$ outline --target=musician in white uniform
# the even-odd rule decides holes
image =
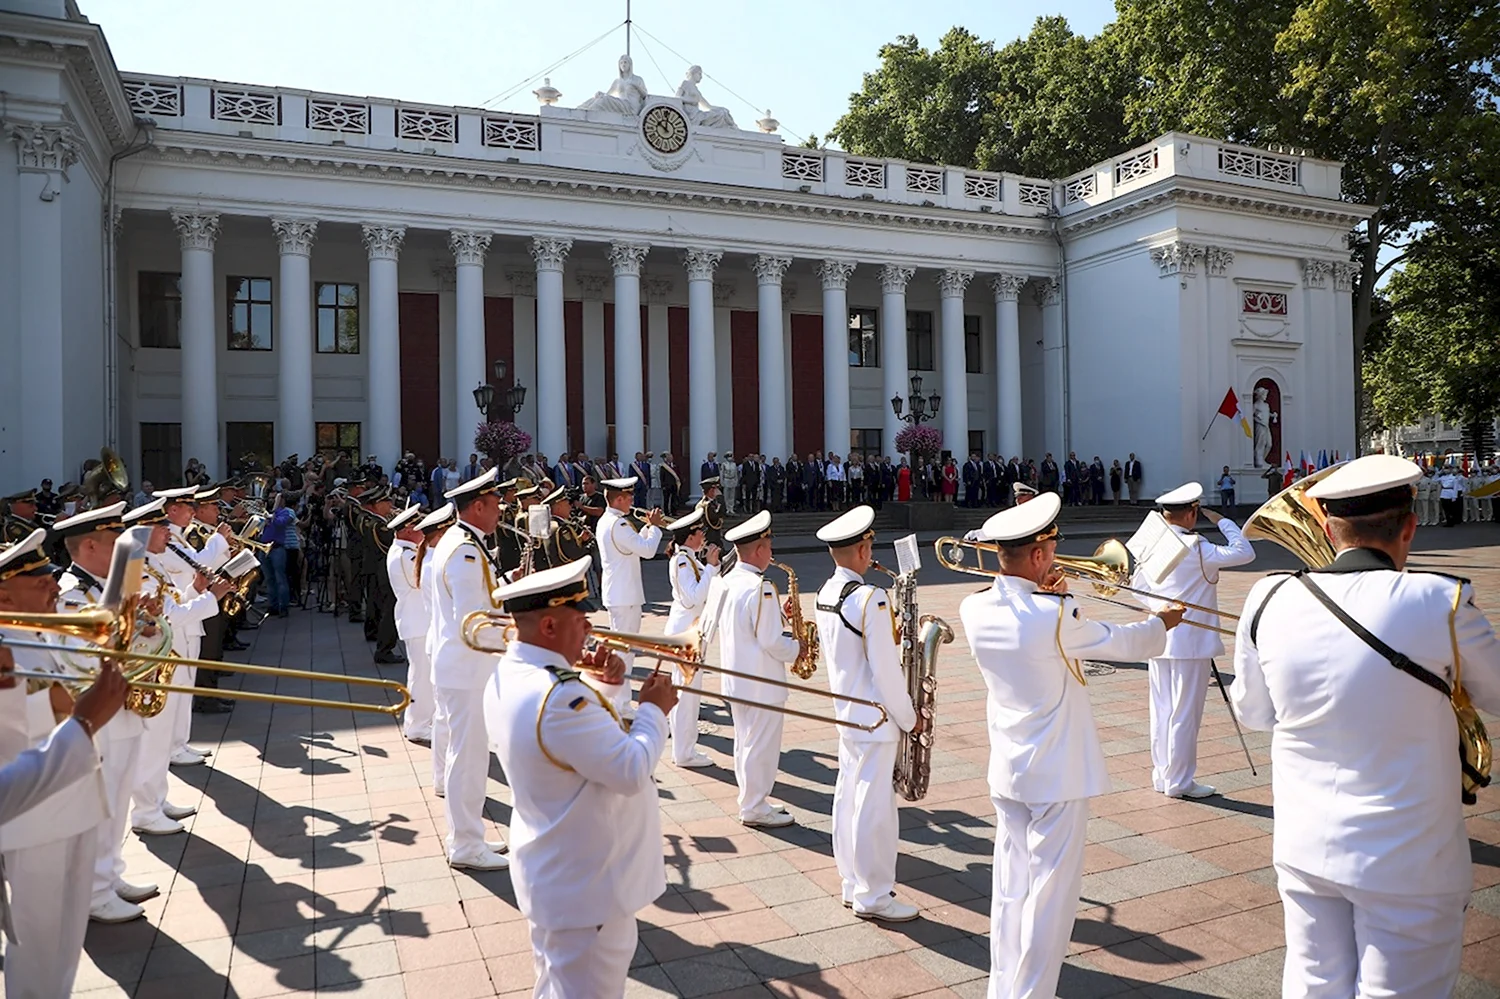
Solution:
[[[458,522],[445,532],[431,553],[430,570],[433,575],[433,674],[438,710],[445,724],[447,739],[443,785],[447,831],[445,843],[449,865],[459,869],[498,870],[509,866],[508,860],[484,840],[484,813],[490,749],[480,697],[494,670],[493,656],[469,648],[462,640],[462,620],[472,611],[494,609],[491,595],[501,575],[484,544],[484,538],[495,531],[500,513],[496,468],[489,471],[445,493],[457,512]]]
[[[426,679],[416,678],[416,682],[427,689],[433,705],[430,742],[434,781],[433,788],[436,796],[444,797],[446,793],[446,758],[448,742],[448,722],[436,694],[433,654],[436,640],[434,613],[436,598],[432,568],[433,551],[447,530],[458,522],[455,507],[450,501],[424,517],[415,525],[422,538],[417,547],[413,561],[413,575],[424,604],[427,626],[425,633],[418,640],[422,647],[423,661],[426,665]]]
[[[636,477],[603,480],[601,484],[605,491],[606,508],[600,518],[595,532],[601,561],[601,596],[603,605],[608,612],[611,629],[633,633],[640,632],[643,606],[645,602],[640,562],[655,557],[661,540],[664,516],[660,508],[648,512],[646,526],[638,530],[629,519]],[[626,714],[630,699],[630,686],[626,684],[616,688],[616,710]],[[633,655],[622,655],[628,669],[633,664]]]
[[[387,521],[386,527],[396,534],[386,554],[386,570],[395,599],[395,617],[397,632],[405,647],[408,667],[407,685],[412,700],[404,713],[403,732],[408,741],[430,745],[432,736],[433,698],[431,663],[425,647],[431,619],[424,595],[418,585],[415,568],[417,549],[424,535],[416,526],[423,514],[420,505],[410,505]]]
[[[726,541],[736,546],[737,563],[724,578],[725,592],[718,629],[721,661],[724,668],[784,682],[787,676],[787,664],[794,662],[802,650],[801,642],[790,632],[784,605],[773,583],[762,575],[773,559],[770,512],[762,510],[725,534]],[[773,709],[786,703],[786,688],[724,675],[720,684],[724,694],[766,704],[766,708],[734,704],[731,710],[734,728],[734,761],[740,820],[746,826],[771,828],[792,825],[795,820],[784,808],[768,802],[778,771],[785,714]]]
[[[885,708],[888,719],[870,732],[839,725],[839,769],[833,797],[833,852],[842,880],[843,900],[860,918],[900,923],[918,918],[919,908],[893,898],[899,837],[898,807],[892,778],[900,739],[917,725],[917,718],[902,671],[894,611],[888,591],[863,581],[874,560],[874,508],[862,504],[818,530],[817,538],[827,544],[836,569],[816,595],[816,620],[832,693],[877,702]],[[875,708],[838,701],[835,713],[840,720],[870,725],[880,718]]]
[[[184,565],[175,555],[166,560],[171,527],[165,513],[166,500],[159,499],[125,513],[122,518],[127,528],[146,525],[153,529],[147,547],[146,565],[167,582],[162,610],[172,630],[172,654],[185,658],[195,641],[191,631],[217,612],[217,599],[231,588],[228,582],[211,583],[206,577],[190,570],[185,574],[175,571]],[[142,835],[171,835],[185,831],[180,821],[196,813],[195,807],[174,805],[167,800],[169,765],[178,712],[189,713],[190,695],[174,693],[168,694],[164,710],[153,718],[145,719],[139,759],[131,794],[133,805],[130,822],[132,831]],[[173,684],[183,684],[180,666],[174,672]]]
[[[516,633],[491,678],[484,700],[496,753],[512,786],[513,881],[518,906],[529,922],[537,980],[533,994],[538,999],[621,999],[637,941],[636,913],[666,891],[658,795],[652,774],[666,742],[666,714],[677,700],[668,676],[656,673],[644,681],[637,713],[627,732],[606,696],[582,682],[577,668],[591,623],[578,604],[587,598],[588,558],[539,572],[496,590],[495,599],[514,618]],[[583,660],[587,667],[603,671],[605,686],[624,685],[624,661],[601,648]]]
[[[1478,710],[1500,712],[1500,643],[1465,580],[1434,572],[1405,570],[1415,531],[1412,486],[1422,474],[1415,464],[1393,456],[1373,455],[1354,460],[1308,489],[1307,496],[1321,504],[1337,556],[1330,566],[1303,574],[1267,576],[1250,590],[1238,627],[1232,700],[1246,726],[1272,731],[1272,783],[1275,808],[1273,858],[1284,908],[1287,945],[1282,994],[1288,997],[1398,996],[1402,999],[1437,999],[1451,995],[1458,977],[1472,873],[1460,791],[1459,737],[1453,708],[1443,690],[1460,681]],[[1386,647],[1379,651],[1356,632],[1358,627]],[[1388,657],[1400,654],[1404,669]]]
[[[9,921],[4,927],[8,945],[4,957],[7,999],[60,999],[71,993],[87,925],[98,827],[109,813],[96,749],[90,747],[95,763],[84,777],[0,827],[0,864],[9,893]],[[22,541],[0,549],[0,611],[19,613],[56,613],[59,590],[43,545],[46,531],[36,529]],[[27,696],[25,685],[0,691],[0,765],[12,763],[26,750],[43,746],[55,727],[57,716],[75,712],[78,704],[58,685]],[[50,651],[16,648],[11,653],[16,669],[61,672],[60,664]],[[47,633],[8,628],[7,635],[19,640],[57,644]]]
[[[666,635],[676,635],[695,631],[720,562],[720,553],[715,547],[704,553],[705,530],[704,509],[700,506],[687,515],[666,525],[664,529],[673,537],[674,548],[670,564],[671,606],[665,627]],[[682,692],[669,718],[675,766],[689,768],[713,767],[713,761],[697,748],[701,694]],[[690,685],[695,691],[702,687],[702,671],[697,671]],[[673,666],[674,683],[683,684],[681,670]]]
[[[1093,718],[1082,667],[1083,659],[1136,661],[1161,654],[1168,628],[1180,621],[1181,609],[1168,609],[1139,624],[1109,625],[1085,618],[1053,569],[1060,499],[1047,492],[989,518],[981,529],[985,540],[1000,544],[1000,571],[991,587],[966,598],[959,607],[964,629],[987,689],[990,747],[989,782],[997,816],[991,912],[989,999],[1052,999],[1067,951],[1082,882],[1089,797],[1113,790]]]
[[[1189,625],[1171,630],[1162,655],[1151,659],[1148,667],[1153,788],[1173,798],[1203,798],[1217,793],[1216,787],[1196,781],[1198,739],[1213,658],[1225,652],[1219,632]],[[1218,608],[1217,586],[1222,569],[1252,563],[1256,552],[1232,520],[1200,505],[1203,486],[1193,481],[1157,497],[1163,519],[1187,550],[1174,569],[1157,582],[1138,571],[1131,585],[1158,595],[1161,599],[1145,598],[1141,601],[1151,610],[1178,601]],[[1223,533],[1227,544],[1217,545],[1193,531],[1201,514]],[[1190,609],[1184,615],[1185,621],[1218,625],[1217,616]]]
[[[90,920],[103,923],[125,922],[145,915],[139,903],[160,893],[156,884],[133,884],[126,881],[122,847],[130,803],[130,794],[138,768],[144,721],[138,714],[126,710],[117,714],[96,733],[109,812],[97,829],[97,855],[93,870]],[[123,533],[126,504],[122,502],[55,522],[52,534],[63,541],[72,563],[59,578],[58,613],[74,613],[101,602],[117,538]],[[90,657],[61,655],[69,666],[96,669],[100,660]],[[83,643],[73,640],[63,640],[64,647]]]

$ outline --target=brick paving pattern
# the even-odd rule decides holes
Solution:
[[[130,879],[159,882],[164,894],[144,904],[149,918],[123,926],[91,926],[75,994],[87,997],[257,997],[354,993],[379,998],[527,996],[534,984],[527,929],[517,910],[508,875],[452,872],[443,861],[441,802],[431,795],[429,750],[407,743],[385,716],[245,703],[227,719],[194,718],[195,742],[215,750],[209,766],[173,770],[172,801],[199,806],[186,835],[129,840]],[[956,605],[981,581],[944,581],[920,588],[922,611],[943,615],[960,635],[940,656],[939,724],[931,793],[903,810],[898,891],[922,909],[922,920],[890,928],[863,923],[842,907],[830,843],[830,808],[837,753],[832,726],[789,719],[777,792],[800,822],[789,830],[752,831],[736,822],[727,713],[706,698],[704,747],[721,767],[701,772],[658,767],[669,891],[642,915],[629,996],[808,997],[983,997],[985,989],[993,815],[986,784],[985,700],[960,630]],[[1091,699],[1114,781],[1114,793],[1093,800],[1083,895],[1060,996],[1276,997],[1284,951],[1281,910],[1272,875],[1268,735],[1246,733],[1261,774],[1252,777],[1217,690],[1210,690],[1200,742],[1199,775],[1226,793],[1203,802],[1172,801],[1150,790],[1145,667],[1124,664],[1090,680]],[[1500,998],[1500,790],[1489,790],[1468,812],[1475,862],[1459,996]],[[370,652],[357,626],[308,612],[254,631],[252,661],[371,675]],[[1424,543],[1462,545],[1422,553],[1414,563],[1474,577],[1483,603],[1500,604],[1500,532],[1478,527],[1422,534]],[[488,818],[496,835],[506,832],[510,795],[497,764],[491,772]],[[1234,609],[1268,564],[1224,574],[1223,604]],[[804,594],[820,583],[827,564],[807,555]],[[1090,602],[1090,614],[1122,620],[1126,612]],[[280,693],[313,694],[310,682],[281,682]],[[321,684],[317,696],[342,696],[343,686]],[[801,695],[792,704],[819,708],[817,699]],[[648,618],[647,630],[661,630],[660,612]]]

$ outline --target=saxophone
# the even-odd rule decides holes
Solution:
[[[797,659],[789,667],[790,671],[800,679],[808,680],[816,670],[820,647],[820,639],[815,624],[805,620],[800,603],[800,592],[797,577],[793,569],[784,563],[772,562],[772,566],[784,572],[788,579],[788,596],[791,606],[791,611],[789,616],[791,632],[802,646]]]
[[[934,741],[936,678],[935,668],[940,645],[952,642],[954,637],[951,627],[941,618],[934,615],[919,615],[915,597],[916,585],[915,572],[898,574],[876,562],[871,567],[892,577],[891,599],[899,617],[899,639],[902,669],[921,731],[905,733],[898,743],[898,753],[893,775],[894,786],[900,796],[909,801],[919,801],[927,793],[931,772],[931,754]]]

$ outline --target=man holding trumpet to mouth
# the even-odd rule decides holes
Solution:
[[[670,676],[657,672],[644,679],[634,720],[627,731],[608,696],[582,681],[580,669],[599,674],[604,686],[629,688],[624,660],[601,645],[585,656],[583,650],[592,625],[579,604],[589,596],[586,578],[590,562],[585,558],[497,587],[493,599],[513,621],[514,633],[487,686],[485,706],[491,743],[510,782],[514,801],[511,824],[512,874],[518,906],[528,920],[537,979],[534,995],[551,999],[621,999],[637,940],[636,913],[666,891],[658,799],[653,773],[667,738],[667,716],[678,699]]]

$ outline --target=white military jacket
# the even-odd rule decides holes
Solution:
[[[457,528],[452,526],[440,536],[437,543],[430,544],[422,559],[419,586],[428,617],[428,626],[421,640],[427,653],[430,666],[430,672],[435,681],[436,669],[434,663],[437,638],[437,629],[435,617],[437,575],[434,570],[435,555],[438,544],[448,532]],[[414,560],[413,570],[415,575],[417,567]]]
[[[625,516],[612,507],[607,507],[600,518],[595,531],[601,564],[601,598],[605,608],[637,606],[645,604],[640,562],[655,556],[662,534],[661,528],[648,525],[638,532]]]
[[[1082,660],[1137,661],[1161,655],[1167,631],[1158,617],[1126,625],[1111,625],[1084,618],[1074,599],[1040,592],[1034,581],[1000,574],[991,586],[962,601],[959,611],[972,652],[988,690],[987,716],[991,749],[988,781],[994,794],[1025,803],[1063,802],[1106,793],[1112,789],[1082,674]]]
[[[725,594],[719,624],[720,658],[725,668],[783,682],[787,675],[786,665],[795,661],[801,646],[788,629],[781,598],[773,584],[764,578],[761,571],[740,560],[724,578]],[[725,676],[720,680],[723,694],[773,705],[783,705],[788,697],[786,688]]]
[[[661,895],[666,888],[657,789],[652,775],[666,742],[667,719],[655,705],[641,703],[628,733],[603,700],[559,654],[526,643],[512,642],[494,670],[485,693],[485,712],[490,739],[512,787],[513,809],[510,826],[511,874],[520,910],[533,925],[548,930],[596,927],[606,921],[633,915]]]
[[[1227,544],[1218,546],[1202,536],[1175,525],[1170,528],[1188,547],[1188,552],[1173,570],[1159,582],[1153,582],[1142,573],[1136,573],[1131,585],[1160,595],[1164,599],[1140,598],[1150,610],[1159,610],[1176,600],[1218,608],[1217,586],[1221,569],[1251,563],[1255,557],[1254,549],[1236,524],[1225,517],[1216,525],[1225,537]],[[1165,650],[1159,658],[1172,659],[1205,659],[1224,654],[1225,649],[1219,632],[1184,624],[1168,632]],[[1218,625],[1221,619],[1191,609],[1184,614],[1184,620]]]
[[[189,644],[191,639],[201,637],[204,633],[202,622],[214,616],[218,611],[217,598],[207,589],[200,592],[195,589],[196,572],[168,550],[160,554],[147,554],[147,562],[170,582],[175,593],[169,591],[163,598],[163,612],[172,630],[172,652],[179,656],[191,656],[198,650]],[[142,581],[143,592],[158,587],[156,581],[147,574]]]
[[[438,543],[429,550],[423,569],[424,580],[432,572],[433,598],[430,609],[434,639],[432,653],[434,682],[436,686],[480,692],[494,672],[493,656],[469,648],[462,640],[462,622],[471,611],[495,609],[491,594],[502,577],[492,562],[477,529],[461,519],[446,531]]]
[[[673,598],[665,628],[666,634],[676,634],[689,630],[697,621],[703,609],[710,586],[717,572],[715,567],[707,566],[698,559],[697,553],[685,547],[680,547],[673,555],[671,563],[670,580]]]
[[[816,621],[830,685],[833,693],[877,702],[886,708],[888,720],[870,732],[839,726],[839,737],[853,741],[896,742],[902,731],[909,731],[916,725],[916,715],[901,668],[894,613],[887,590],[864,582],[863,578],[847,568],[838,567],[816,595]],[[880,718],[874,708],[835,701],[835,715],[841,720],[870,725]],[[841,595],[851,583],[856,587],[841,599]],[[838,613],[821,609],[826,606],[838,606]]]
[[[74,563],[58,580],[60,593],[57,610],[61,613],[76,613],[88,604],[97,604],[103,597],[103,582]],[[103,743],[127,740],[144,734],[144,720],[132,711],[122,708],[96,734],[96,741]],[[59,657],[66,662],[70,659],[65,649],[83,645],[81,640],[59,640]],[[77,661],[92,670],[102,661],[97,658],[78,656]],[[142,593],[154,592],[155,581],[147,575],[141,581]]]
[[[396,538],[386,553],[386,569],[396,601],[395,618],[398,636],[403,640],[422,639],[429,632],[431,619],[426,597],[416,580],[416,544]],[[424,561],[424,570],[429,564]]]
[[[1246,727],[1272,731],[1272,785],[1276,809],[1273,848],[1276,862],[1336,883],[1389,894],[1432,894],[1467,891],[1471,885],[1470,849],[1461,806],[1457,727],[1451,704],[1436,690],[1391,665],[1337,619],[1295,578],[1275,574],[1259,581],[1249,593],[1238,628],[1231,700]],[[1462,658],[1462,684],[1480,710],[1500,712],[1500,643],[1485,616],[1474,606],[1472,587],[1452,577],[1426,572],[1397,572],[1383,553],[1354,548],[1341,553],[1331,568],[1309,576],[1347,614],[1390,647],[1452,684],[1455,649]]]

